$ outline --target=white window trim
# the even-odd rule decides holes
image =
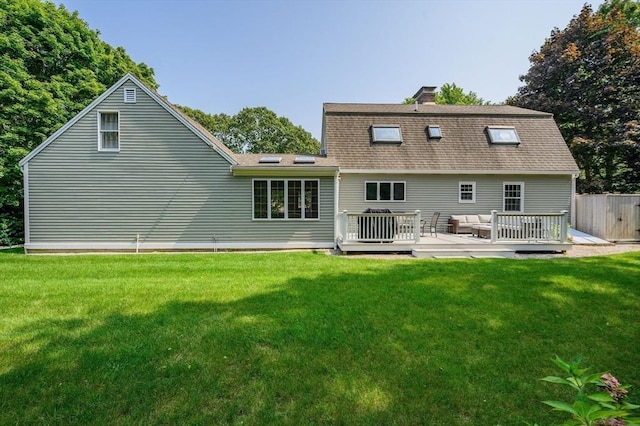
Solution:
[[[125,87],[123,91],[123,97],[124,95],[123,102],[126,103],[136,103],[137,101],[137,92],[135,87]],[[128,98],[127,94],[128,92],[133,94],[132,99]]]
[[[388,203],[388,202],[395,203],[402,203],[406,202],[407,185],[406,181],[365,181],[364,186],[364,198],[363,196],[365,202]],[[396,200],[392,199],[388,200],[380,200],[380,183],[387,183],[391,184],[391,195],[393,198],[393,184],[400,183],[404,184],[403,200]],[[377,185],[376,189],[377,193],[376,196],[376,200],[367,200],[367,184],[374,183]]]
[[[115,110],[98,110],[97,113],[97,126],[98,152],[120,152],[120,116],[119,111]],[[117,131],[118,135],[118,148],[103,148],[102,143],[101,118],[101,114],[106,114],[117,114],[118,122],[118,127]]]
[[[476,182],[472,181],[462,181],[458,182],[459,203],[476,203]],[[462,185],[471,185],[472,189],[471,193],[472,195],[472,199],[470,200],[466,200],[462,199],[462,195],[463,193],[462,189]],[[464,192],[465,194],[469,192]]]
[[[503,206],[503,212],[510,213],[523,213],[525,210],[524,206],[525,192],[525,186],[524,182],[503,182],[502,190]],[[520,185],[520,210],[517,211],[513,210],[507,211],[506,206],[505,187],[508,185]]]
[[[256,178],[252,180],[252,196],[251,200],[252,210],[252,221],[319,221],[321,208],[320,201],[320,179],[264,179]],[[288,183],[291,181],[297,181],[301,182],[301,188],[304,195],[305,185],[306,182],[316,182],[318,190],[317,198],[318,204],[317,202],[318,218],[308,218],[304,217],[300,218],[289,218],[288,205],[289,187]],[[285,183],[284,190],[285,194],[284,202],[285,214],[285,218],[271,218],[271,181],[284,181]],[[267,218],[255,218],[255,181],[267,181]],[[304,216],[305,209],[303,205],[302,209],[302,213]]]

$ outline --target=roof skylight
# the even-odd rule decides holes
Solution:
[[[491,143],[496,144],[519,144],[520,140],[514,127],[510,126],[488,126],[487,130]]]
[[[314,164],[315,162],[315,157],[311,156],[296,156],[294,160],[294,163],[297,164]]]
[[[442,133],[439,125],[429,125],[427,128],[428,139],[438,139],[442,138]]]
[[[402,138],[400,126],[372,126],[372,141],[375,143],[402,143]]]
[[[260,158],[259,163],[276,164],[280,163],[282,159],[282,157],[270,156],[265,156]]]

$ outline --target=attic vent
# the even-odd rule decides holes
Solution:
[[[277,164],[281,162],[282,158],[282,157],[269,156],[265,156],[260,158],[259,163],[268,164]]]
[[[428,139],[441,139],[442,137],[442,133],[439,125],[429,125],[427,128]]]
[[[136,89],[134,88],[124,88],[124,102],[127,103],[136,103]]]
[[[393,143],[397,144],[402,143],[402,137],[401,133],[400,126],[394,125],[396,126],[371,126],[372,139],[373,143]]]
[[[315,162],[315,158],[311,156],[296,156],[294,160],[294,163],[297,164],[314,164]]]
[[[514,127],[510,126],[488,126],[487,130],[491,143],[496,144],[519,144],[520,142],[518,135]]]

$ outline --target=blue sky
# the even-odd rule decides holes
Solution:
[[[421,86],[453,83],[492,102],[502,102],[521,86],[518,76],[527,72],[529,54],[540,48],[555,26],[563,30],[584,4],[586,0],[345,0],[235,0],[57,0],[70,10],[77,10],[90,27],[100,31],[102,39],[113,46],[122,46],[136,62],[143,62],[154,68],[160,92],[172,102],[212,113],[234,114],[245,107],[264,106],[302,126],[319,139],[321,135],[322,107],[323,102],[398,103],[414,94]],[[586,1],[596,9],[603,0]]]

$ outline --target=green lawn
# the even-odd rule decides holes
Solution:
[[[583,354],[583,365],[611,372],[624,383],[633,384],[630,401],[640,402],[640,253],[591,258],[539,260],[382,260],[328,256],[318,253],[26,256],[13,251],[0,252],[0,424],[348,424],[517,425],[527,421],[547,425],[564,418],[539,401],[569,397],[562,388],[539,380],[542,376],[559,374],[550,360],[556,355],[568,360]]]

